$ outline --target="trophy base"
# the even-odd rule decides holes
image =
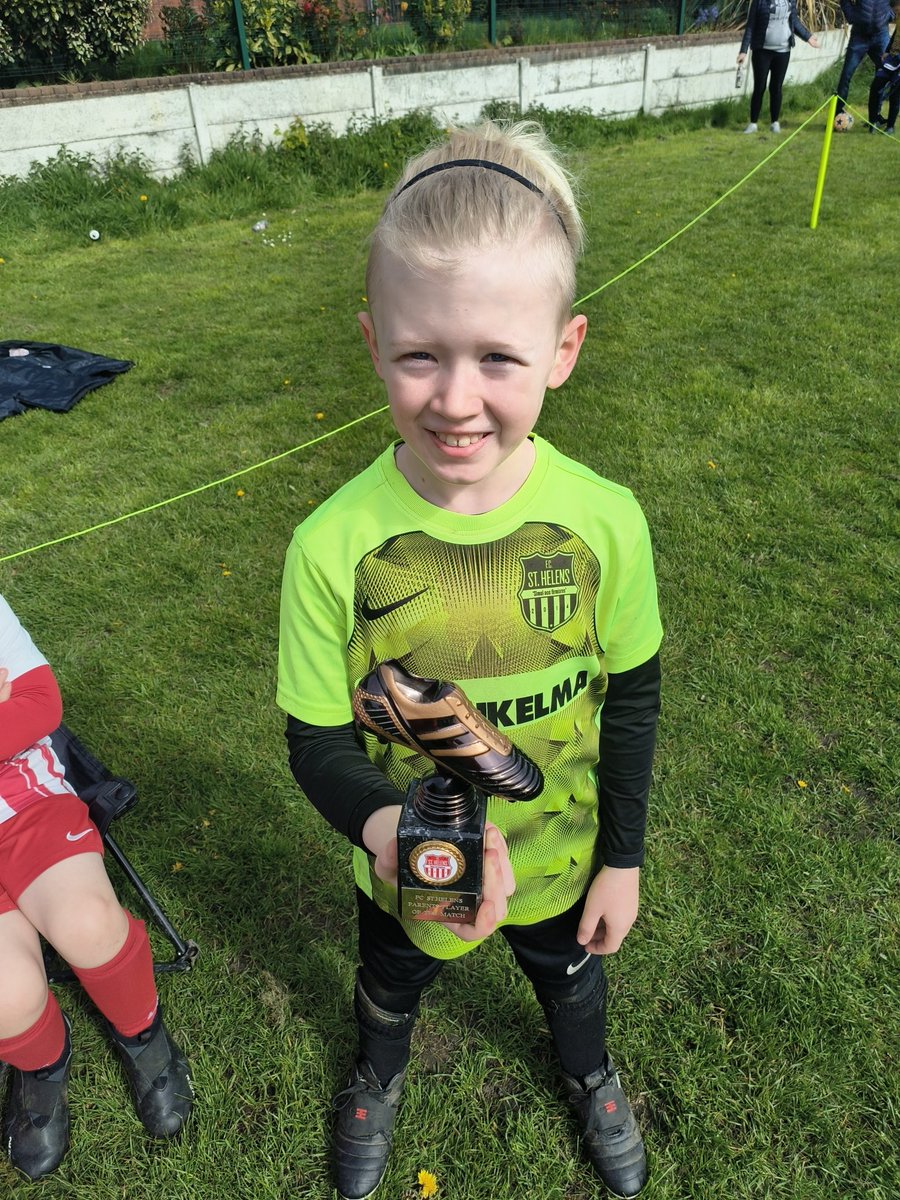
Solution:
[[[430,776],[423,780],[414,780],[409,788],[398,827],[398,894],[400,917],[408,919],[463,923],[473,922],[481,900],[486,796],[460,781],[438,776]],[[440,806],[456,799],[463,800],[458,818],[441,820]],[[433,811],[427,812],[429,800],[435,802]]]

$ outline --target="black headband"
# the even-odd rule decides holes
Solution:
[[[545,199],[556,217],[568,241],[568,231],[561,215],[556,206],[537,185],[510,168],[490,160],[467,158],[443,162],[432,166],[420,172],[401,187],[397,192],[398,196],[420,180],[435,173],[456,167],[479,167],[497,172],[511,178],[539,196]]]

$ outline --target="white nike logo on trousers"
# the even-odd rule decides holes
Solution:
[[[573,975],[584,967],[591,957],[590,953],[586,953],[585,957],[582,960],[575,964],[571,964],[568,966],[566,971],[567,975]]]
[[[92,831],[88,829],[77,834],[73,834],[68,831],[66,837],[68,841],[73,842],[80,840]]]

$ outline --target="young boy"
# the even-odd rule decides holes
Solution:
[[[386,1168],[421,993],[445,964],[497,931],[506,939],[542,1004],[593,1167],[615,1195],[635,1196],[647,1177],[642,1139],[605,1046],[606,985],[601,956],[617,950],[636,917],[647,799],[658,709],[660,628],[649,534],[632,493],[598,477],[532,434],[547,389],[561,386],[577,363],[587,318],[570,315],[583,228],[567,178],[538,126],[524,123],[505,129],[489,124],[461,131],[407,165],[374,232],[367,273],[368,311],[358,316],[376,372],[384,382],[399,440],[298,527],[287,554],[282,599],[278,702],[286,711],[291,768],[309,800],[355,846],[360,963],[354,995],[360,1050],[347,1087],[337,1095],[333,1150],[338,1193],[357,1200],[374,1192]],[[544,773],[544,792],[528,803],[489,798],[482,903],[471,925],[401,920],[397,908],[397,821],[408,782],[433,770],[429,759],[354,731],[350,694],[375,665],[394,659],[410,674],[454,683]]]
[[[897,118],[900,113],[900,51],[894,49],[896,29],[880,64],[876,70],[871,83],[868,100],[869,131],[874,132],[877,126],[884,126],[886,134],[895,134]],[[881,114],[885,98],[888,102],[888,112],[886,118]]]
[[[48,736],[60,723],[63,709],[55,676],[4,598],[0,595],[0,980],[0,1060],[14,1067],[4,1133],[11,1163],[31,1179],[38,1179],[57,1169],[70,1141],[66,1086],[71,1062],[71,1025],[48,988],[39,934],[46,938],[70,965],[82,986],[106,1019],[106,1027],[131,1084],[138,1115],[150,1134],[167,1139],[179,1134],[193,1104],[188,1064],[164,1028],[154,981],[152,955],[145,926],[119,905],[103,867],[103,843],[86,807],[66,782]]]

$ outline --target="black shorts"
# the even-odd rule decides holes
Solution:
[[[600,956],[588,955],[575,938],[583,908],[583,899],[561,914],[530,925],[504,925],[497,930],[509,944],[516,959],[540,999],[561,999],[569,996],[588,970],[597,979],[604,975]],[[385,1006],[397,1011],[412,1011],[422,992],[439,974],[446,962],[426,954],[412,943],[398,920],[378,907],[373,900],[357,888],[359,923],[359,952],[362,965],[394,1003]]]

